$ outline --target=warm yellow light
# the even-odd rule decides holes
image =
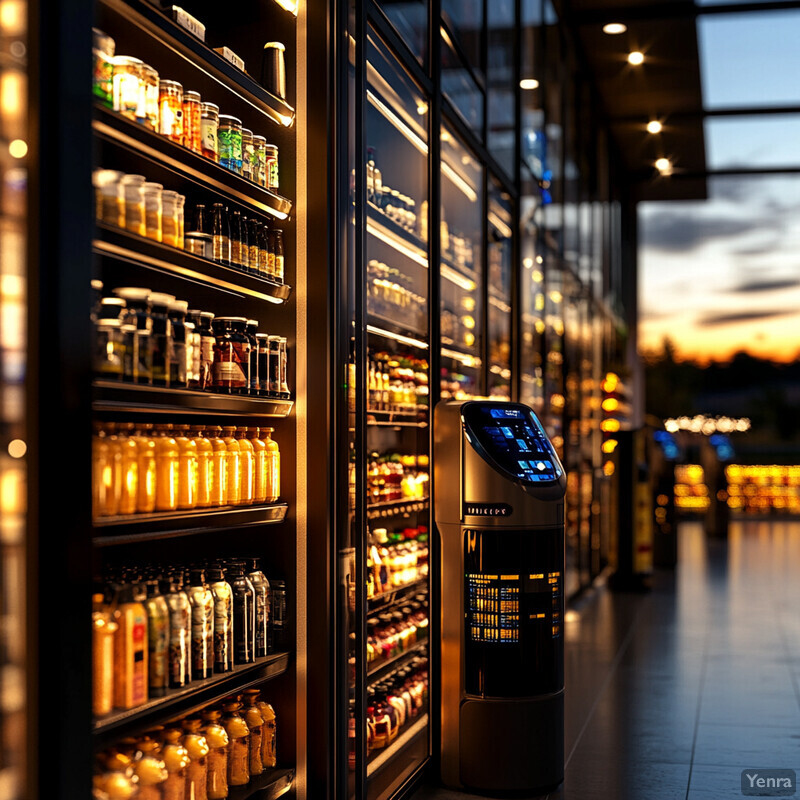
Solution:
[[[466,332],[464,336],[464,341],[467,346],[470,347],[474,346],[475,342],[475,338],[474,334],[470,332]]]
[[[27,453],[27,445],[22,439],[15,439],[8,443],[8,454],[13,458],[21,458]]]
[[[613,475],[615,471],[615,467],[613,462],[608,461],[603,464],[603,474],[609,477]]]
[[[649,133],[654,134],[660,133],[662,130],[662,123],[656,119],[648,121],[646,128]]]
[[[620,421],[616,419],[611,418],[602,421],[600,426],[602,431],[607,432],[614,433],[620,430]]]
[[[605,34],[612,35],[616,35],[624,33],[627,29],[627,26],[623,23],[608,23],[604,25],[602,29]]]
[[[602,453],[609,454],[613,453],[617,446],[618,442],[614,439],[608,439],[602,443],[601,447]]]
[[[615,392],[619,383],[619,378],[615,373],[609,372],[602,383],[602,387],[603,391],[608,392]]]
[[[428,105],[423,102],[418,102],[416,110],[417,110],[417,114],[421,116],[427,113],[428,109]]]
[[[538,80],[534,78],[525,78],[520,81],[520,88],[524,90],[534,90],[538,88],[540,84]]]
[[[22,112],[25,89],[24,82],[24,77],[21,72],[14,70],[6,70],[0,77],[0,110],[6,115],[12,118],[19,116]]]
[[[543,264],[543,256],[541,255],[537,255],[535,260],[537,264]]]
[[[525,269],[531,269],[533,265],[533,259],[532,259],[528,257],[523,259],[523,265]]]
[[[655,166],[658,171],[663,175],[671,174],[672,170],[672,165],[669,159],[663,157],[659,157],[655,162]]]
[[[9,144],[9,152],[12,157],[19,159],[23,158],[27,155],[28,149],[27,143],[23,140],[19,139],[14,139]]]
[[[471,330],[475,328],[475,321],[473,317],[469,316],[464,316],[462,319],[462,323],[467,329]]]
[[[25,30],[26,16],[26,4],[20,0],[4,0],[0,5],[0,26],[4,35],[8,36],[21,34]]]
[[[642,52],[638,51],[633,51],[628,54],[627,60],[629,64],[636,66],[641,65],[644,60],[644,56]]]
[[[602,405],[603,410],[608,413],[612,413],[618,409],[620,404],[617,398],[610,397],[603,400]]]
[[[542,283],[544,279],[543,273],[539,269],[532,271],[532,280],[537,283]]]

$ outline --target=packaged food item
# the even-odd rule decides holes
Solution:
[[[100,29],[93,28],[93,60],[94,64],[93,75],[93,95],[109,108],[113,108],[114,104],[113,91],[113,61],[115,53],[115,41]]]
[[[95,169],[93,173],[93,185],[95,189],[95,204],[96,220],[121,228],[125,227],[125,202],[123,188],[121,183],[124,173],[115,170]]]
[[[178,144],[183,144],[183,86],[179,82],[170,80],[159,80],[159,132]]]
[[[159,120],[159,76],[157,71],[149,65],[143,63],[142,68],[142,82],[141,89],[143,96],[144,113],[142,121],[148,129],[158,132]]]
[[[202,109],[201,97],[199,93],[195,91],[189,90],[184,93],[183,98],[183,108],[184,146],[196,153],[202,154]]]
[[[169,303],[168,314],[172,332],[172,348],[170,356],[170,365],[169,386],[185,389],[188,383],[187,368],[187,330],[185,325],[186,315],[188,308],[188,301],[172,298]]]
[[[218,131],[219,151],[219,163],[223,166],[237,174],[242,175],[242,125],[241,120],[233,116],[220,114]]]
[[[158,183],[150,182],[145,182],[142,186],[143,190],[145,209],[145,226],[147,238],[160,242],[162,241],[162,215],[163,211],[162,202],[163,185]]]
[[[252,180],[261,186],[267,187],[268,183],[268,173],[266,148],[267,144],[264,136],[257,135],[253,135],[254,161]]]
[[[125,338],[122,328],[122,324],[119,319],[98,319],[95,328],[95,344],[94,371],[96,375],[105,379],[123,380],[125,352]]]
[[[243,224],[241,213],[236,209],[231,216],[230,223],[231,263],[236,266],[243,267],[246,265],[246,261],[248,254],[247,249],[246,228]]]
[[[237,428],[234,433],[239,444],[240,493],[240,505],[251,505],[253,501],[253,497],[255,482],[255,457],[253,445],[246,437],[246,430],[241,428]]]
[[[242,175],[249,180],[254,180],[255,155],[255,151],[253,139],[253,133],[251,130],[242,128]]]
[[[218,129],[219,123],[219,108],[216,104],[210,103],[201,103],[201,152],[203,156],[218,163],[219,159]]]
[[[190,431],[190,425],[174,425],[174,436],[179,452],[177,508],[182,509],[190,509],[195,507],[197,503],[197,446],[194,440],[189,437]]]
[[[169,687],[174,688],[184,687],[190,678],[191,668],[191,606],[187,593],[182,590],[182,585],[173,577],[162,580],[162,589],[169,611],[169,636],[168,665]]]
[[[143,62],[139,59],[129,56],[114,56],[113,61],[112,91],[114,111],[134,121],[144,121],[143,89],[143,81],[142,70]]]
[[[178,248],[182,248],[183,244],[180,228],[179,211],[178,203],[180,196],[176,191],[166,190],[161,193],[162,211],[162,242],[167,245]]]
[[[248,381],[246,372],[249,359],[249,340],[245,333],[246,317],[216,317],[212,323],[216,338],[214,350],[214,361],[212,370],[214,390],[230,394],[238,394],[247,393]]]
[[[131,379],[134,383],[143,384],[151,384],[153,379],[153,373],[151,342],[152,326],[151,307],[149,299],[150,289],[141,287],[119,287],[114,289],[114,294],[125,300],[126,304],[125,312],[122,318],[123,323],[132,325],[136,328],[133,336],[132,369]]]
[[[146,221],[144,191],[145,176],[139,175],[125,175],[120,179],[124,196],[125,209],[124,218],[124,226],[129,232],[146,237]]]
[[[177,443],[171,434],[171,425],[156,425],[155,449],[157,482],[155,496],[155,511],[170,511],[177,510],[179,457],[179,451]]]
[[[279,187],[278,147],[268,143],[265,148],[267,179],[267,188],[277,192]]]
[[[253,503],[265,503],[267,495],[267,465],[266,444],[259,437],[259,428],[255,427],[247,427],[247,433],[248,437],[252,444],[254,449],[255,463],[255,478]]]
[[[170,305],[176,298],[172,295],[161,293],[150,293],[149,300],[151,305],[152,333],[150,338],[152,358],[153,385],[169,387],[173,346],[172,335],[172,324],[168,315]]]

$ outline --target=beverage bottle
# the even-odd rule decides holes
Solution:
[[[202,722],[200,718],[194,717],[184,720],[182,724],[183,732],[182,743],[190,758],[190,762],[187,769],[185,800],[207,800],[208,766],[209,745],[206,737],[201,729]]]
[[[259,438],[259,428],[255,427],[247,427],[247,433],[248,439],[251,443],[254,449],[255,469],[254,494],[253,501],[258,504],[265,503],[267,496],[267,450],[265,442]]]
[[[136,512],[141,513],[150,513],[155,509],[156,493],[156,442],[152,434],[152,423],[143,423],[134,430],[132,436],[137,446],[137,459],[138,469]]]
[[[276,737],[276,715],[273,707],[268,703],[261,699],[257,699],[256,703],[259,710],[264,721],[264,727],[262,733],[262,763],[265,768],[273,768],[277,765],[276,751],[277,742]]]
[[[222,428],[218,426],[211,426],[206,429],[206,435],[212,447],[212,463],[210,503],[213,508],[226,505],[228,501],[228,464],[229,456],[226,443],[220,436]]]
[[[271,438],[275,428],[265,427],[260,429],[259,437],[264,443],[266,447],[267,487],[266,502],[271,503],[277,502],[280,495],[280,453],[278,444]]]
[[[208,760],[208,769],[207,794],[208,800],[225,800],[228,796],[228,784],[227,780],[228,766],[228,747],[230,743],[230,739],[225,728],[220,724],[221,711],[214,709],[207,709],[202,712],[203,725],[202,729],[209,747]]]
[[[209,571],[210,590],[214,599],[214,673],[221,673],[228,672],[233,668],[234,658],[234,604],[232,587],[225,579],[223,570],[218,567],[211,567]]]
[[[252,274],[262,274],[261,265],[262,265],[261,248],[262,243],[261,236],[261,224],[256,218],[250,218],[248,222],[249,269]],[[263,258],[263,265],[266,266],[266,252]]]
[[[226,264],[230,263],[231,257],[231,236],[229,219],[224,206],[222,203],[214,203],[212,207],[212,229],[213,251],[213,260],[222,263]]]
[[[120,425],[118,439],[120,450],[120,491],[119,514],[128,515],[136,513],[137,507],[139,471],[138,447],[137,442],[132,435],[134,427],[134,423],[125,423]]]
[[[92,450],[93,516],[97,517],[114,515],[118,513],[119,505],[119,497],[118,486],[121,479],[121,453],[117,447],[113,446],[101,424],[96,422],[94,426],[95,430],[92,442]]]
[[[223,704],[223,712],[222,723],[229,737],[228,762],[228,770],[227,777],[229,786],[242,786],[248,784],[250,779],[249,760],[249,746],[250,732],[246,722],[240,713],[241,703],[236,700],[232,700]]]
[[[208,234],[212,234],[212,227],[208,212],[204,204],[197,204],[194,210],[191,230],[194,232],[198,232]]]
[[[248,368],[249,390],[249,395],[258,396],[260,387],[259,364],[258,353],[259,355],[259,344],[256,335],[258,327],[258,320],[248,319],[246,325],[246,333],[250,341],[249,370]]]
[[[240,479],[240,505],[249,505],[253,504],[255,480],[255,455],[253,445],[247,437],[247,432],[246,428],[237,428],[235,435],[238,441],[240,451],[239,455]]]
[[[136,796],[136,800],[163,800],[163,786],[169,776],[166,766],[160,755],[160,744],[148,736],[143,736],[136,740],[134,745],[137,752],[133,765],[137,781],[138,790]]]
[[[120,587],[118,596],[119,602],[113,619],[118,626],[114,644],[115,668],[114,705],[120,709],[131,709],[147,701],[148,677],[147,636],[147,616],[144,608],[136,598],[134,586],[130,584],[125,584]]]
[[[169,363],[169,383],[170,387],[184,388],[188,387],[187,360],[188,332],[185,324],[189,301],[173,299],[169,303],[168,317],[172,328],[172,346]]]
[[[179,451],[178,472],[178,485],[177,508],[182,509],[191,509],[197,505],[197,490],[198,472],[197,445],[193,439],[189,438],[190,428],[189,424],[174,425],[175,439]]]
[[[246,566],[250,569],[247,575],[256,592],[255,605],[255,650],[254,654],[256,658],[265,657],[268,652],[268,632],[270,616],[270,585],[265,575],[260,568],[260,558],[252,557],[247,560]]]
[[[163,732],[163,741],[161,749],[161,755],[167,770],[168,776],[162,787],[162,800],[184,800],[186,792],[187,773],[190,761],[188,752],[182,743],[183,734],[180,728],[169,728]]]
[[[270,641],[267,648],[272,653],[275,649],[282,650],[286,649],[288,632],[287,627],[287,594],[285,581],[274,579],[270,582]]]
[[[367,186],[367,201],[375,203],[374,177],[374,169],[375,165],[374,158],[374,148],[368,146],[367,151],[366,176]]]
[[[243,708],[242,714],[250,732],[249,747],[249,768],[251,777],[261,775],[265,769],[262,759],[264,720],[256,704],[259,692],[256,688],[242,692]]]
[[[243,254],[243,223],[241,214],[238,210],[234,210],[230,218],[231,238],[231,264],[244,269]],[[246,249],[246,242],[244,246]]]
[[[160,424],[155,426],[157,436],[155,440],[156,476],[155,511],[169,511],[176,510],[178,506],[179,480],[179,458],[180,452],[176,441],[171,434],[171,425]]]
[[[158,580],[152,579],[146,582],[147,595],[144,604],[147,615],[148,631],[148,684],[150,697],[158,697],[165,695],[169,680],[169,610],[166,600],[159,590]]]
[[[239,442],[235,435],[236,430],[235,426],[226,426],[221,429],[223,434],[222,438],[226,446],[227,454],[227,469],[226,502],[229,505],[240,505],[242,493],[241,486],[240,449]]]
[[[118,626],[104,602],[104,597],[102,593],[93,594],[92,633],[92,651],[93,655],[92,670],[92,688],[93,692],[92,711],[97,716],[108,714],[112,711],[114,703],[114,641]]]
[[[195,426],[189,428],[189,434],[195,445],[197,454],[196,489],[196,507],[205,508],[212,506],[213,470],[214,462],[213,457],[214,451],[211,441],[204,435],[202,426]]]
[[[179,688],[185,686],[191,679],[191,608],[188,596],[182,589],[182,583],[174,577],[162,579],[160,586],[168,607],[169,617],[168,680],[170,688]]]
[[[241,215],[240,222],[240,253],[242,269],[247,272],[253,272],[250,260],[250,242],[249,221],[247,217]]]
[[[173,356],[173,334],[172,323],[169,317],[170,306],[176,298],[172,295],[161,293],[151,293],[148,298],[151,306],[152,331],[149,338],[152,358],[153,385],[164,387],[170,387],[171,367]]]
[[[252,584],[245,574],[244,565],[240,562],[234,562],[229,566],[226,575],[233,592],[234,621],[233,625],[234,641],[234,663],[239,664],[251,663],[254,659],[255,596],[255,590]]]
[[[257,228],[259,259],[259,275],[263,278],[272,278],[272,273],[273,259],[271,259],[270,249],[269,232],[268,226],[258,222]]]
[[[272,243],[271,248],[273,252],[274,265],[272,278],[280,283],[284,283],[285,269],[284,244],[283,239],[283,231],[280,229],[275,229],[272,233]]]
[[[214,662],[214,599],[212,593],[206,584],[204,569],[191,569],[190,574],[190,585],[188,589],[188,594],[191,608],[192,626],[191,654],[193,679],[206,679],[212,675]]]

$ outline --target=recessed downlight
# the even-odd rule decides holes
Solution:
[[[653,119],[648,122],[646,128],[647,132],[652,134],[656,134],[661,132],[663,127],[661,122],[657,120]]]
[[[627,60],[629,64],[636,66],[641,65],[644,60],[644,54],[640,51],[633,51],[628,54]]]
[[[538,80],[534,78],[525,78],[520,81],[520,88],[524,90],[534,90],[538,88],[540,84]]]
[[[617,35],[626,32],[627,26],[623,23],[616,22],[612,22],[604,25],[602,29],[605,34],[612,35]]]
[[[668,175],[672,174],[673,167],[671,162],[668,158],[662,157],[655,160],[655,166],[661,175]]]

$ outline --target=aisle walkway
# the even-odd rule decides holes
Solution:
[[[711,800],[741,797],[741,770],[748,768],[790,768],[800,773],[800,522],[750,522],[732,524],[728,544],[706,541],[699,523],[685,523],[680,530],[681,562],[676,575],[658,574],[654,591],[646,596],[612,594],[602,589],[586,601],[566,630],[566,779],[560,790],[547,796],[552,800]],[[413,800],[461,800],[472,796],[429,787],[415,794]]]

